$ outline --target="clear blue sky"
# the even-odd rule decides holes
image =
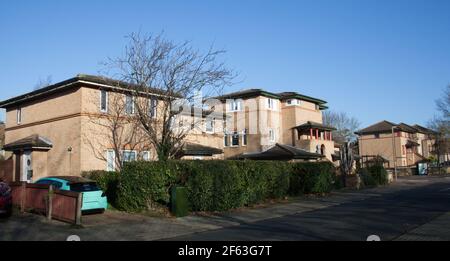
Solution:
[[[97,74],[101,67],[99,63],[107,58],[120,55],[126,42],[124,36],[134,31],[157,33],[165,31],[166,37],[177,41],[191,40],[196,47],[204,49],[214,42],[217,47],[229,50],[226,57],[227,64],[241,73],[242,82],[232,87],[229,91],[247,88],[263,88],[270,91],[294,91],[327,100],[332,110],[345,111],[359,119],[364,126],[384,119],[396,122],[417,123],[424,124],[435,112],[434,101],[446,85],[450,84],[450,1],[425,0],[417,1],[410,0],[300,1],[252,1],[248,0],[234,1],[105,1],[0,1],[0,101],[32,90],[37,81],[51,75],[54,83],[81,73]],[[0,120],[5,117],[1,112]]]

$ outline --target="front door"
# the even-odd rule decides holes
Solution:
[[[24,151],[23,155],[22,156],[22,162],[23,166],[21,176],[21,181],[23,181],[30,182],[32,178],[33,174],[32,167],[32,159],[31,155],[32,155],[31,151]]]

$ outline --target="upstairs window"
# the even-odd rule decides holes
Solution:
[[[134,104],[134,100],[132,96],[130,95],[126,95],[126,105],[125,103],[126,109],[126,114],[130,115],[133,114],[134,114],[135,110]]]
[[[378,133],[374,134],[374,138],[377,139],[381,138],[380,137],[380,135],[381,134]]]
[[[150,102],[149,107],[149,116],[152,118],[156,118],[157,114],[157,100],[155,98],[151,98],[153,99],[150,99],[149,104]]]
[[[275,142],[275,133],[273,129],[269,129],[269,141],[271,142]]]
[[[243,106],[242,105],[242,100],[238,99],[237,100],[233,100],[230,102],[229,103],[229,110],[230,112],[234,112],[241,111]]]
[[[294,99],[290,99],[286,101],[286,104],[289,106],[300,105],[300,100]]]
[[[320,110],[320,106],[317,104],[316,103],[315,108],[316,110]]]
[[[108,94],[106,90],[101,90],[100,93],[100,111],[103,112],[107,112],[108,108]]]
[[[214,124],[215,120],[214,118],[212,119],[206,119],[205,124],[205,131],[208,133],[214,133]]]
[[[276,108],[276,100],[271,98],[268,98],[267,101],[267,108],[273,110],[277,109]]]
[[[22,120],[22,108],[18,108],[17,111],[16,119],[17,123],[17,124],[21,124]]]

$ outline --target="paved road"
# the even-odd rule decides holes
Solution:
[[[412,188],[396,190],[397,189],[383,191],[379,195],[352,202],[344,203],[316,210],[247,224],[172,238],[171,240],[193,241],[200,240],[252,241],[265,240],[273,241],[280,240],[366,240],[369,235],[377,235],[383,240],[450,240],[450,178],[435,179],[427,178],[408,178],[406,182],[420,183]]]
[[[0,221],[0,240],[32,240],[36,241],[49,240],[63,241],[70,235],[78,235],[83,240],[225,240],[233,241],[240,240],[256,241],[263,240],[366,240],[368,235],[378,234],[382,240],[450,240],[450,177],[407,177],[390,186],[358,191],[334,191],[330,197],[320,198],[299,198],[287,203],[231,211],[226,213],[205,216],[195,215],[177,219],[128,214],[115,211],[108,211],[103,215],[83,216],[83,227],[79,228],[57,221],[47,221],[44,217],[31,214],[16,214],[11,218]]]

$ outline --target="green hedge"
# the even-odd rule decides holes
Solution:
[[[361,169],[360,173],[362,182],[365,187],[373,187],[381,185],[385,185],[388,184],[388,174],[385,168],[381,165],[374,165],[363,169]]]
[[[301,163],[293,163],[291,167],[292,169],[290,177],[290,194],[294,195],[316,193],[322,194],[323,193],[329,193],[333,189],[333,185],[335,181],[335,169],[332,163],[324,162],[303,162]]]
[[[170,196],[171,188],[176,185],[186,187],[190,204],[190,211],[222,211],[256,204],[265,200],[283,198],[289,195],[298,195],[306,193],[327,193],[332,190],[334,181],[334,166],[330,163],[312,163],[308,162],[292,163],[277,161],[178,161],[156,162],[133,162],[126,165],[120,175],[103,172],[90,173],[89,177],[99,182],[100,186],[116,194],[113,198],[116,207],[125,211],[136,212],[148,209],[151,205],[157,203],[166,207],[170,207]]]

